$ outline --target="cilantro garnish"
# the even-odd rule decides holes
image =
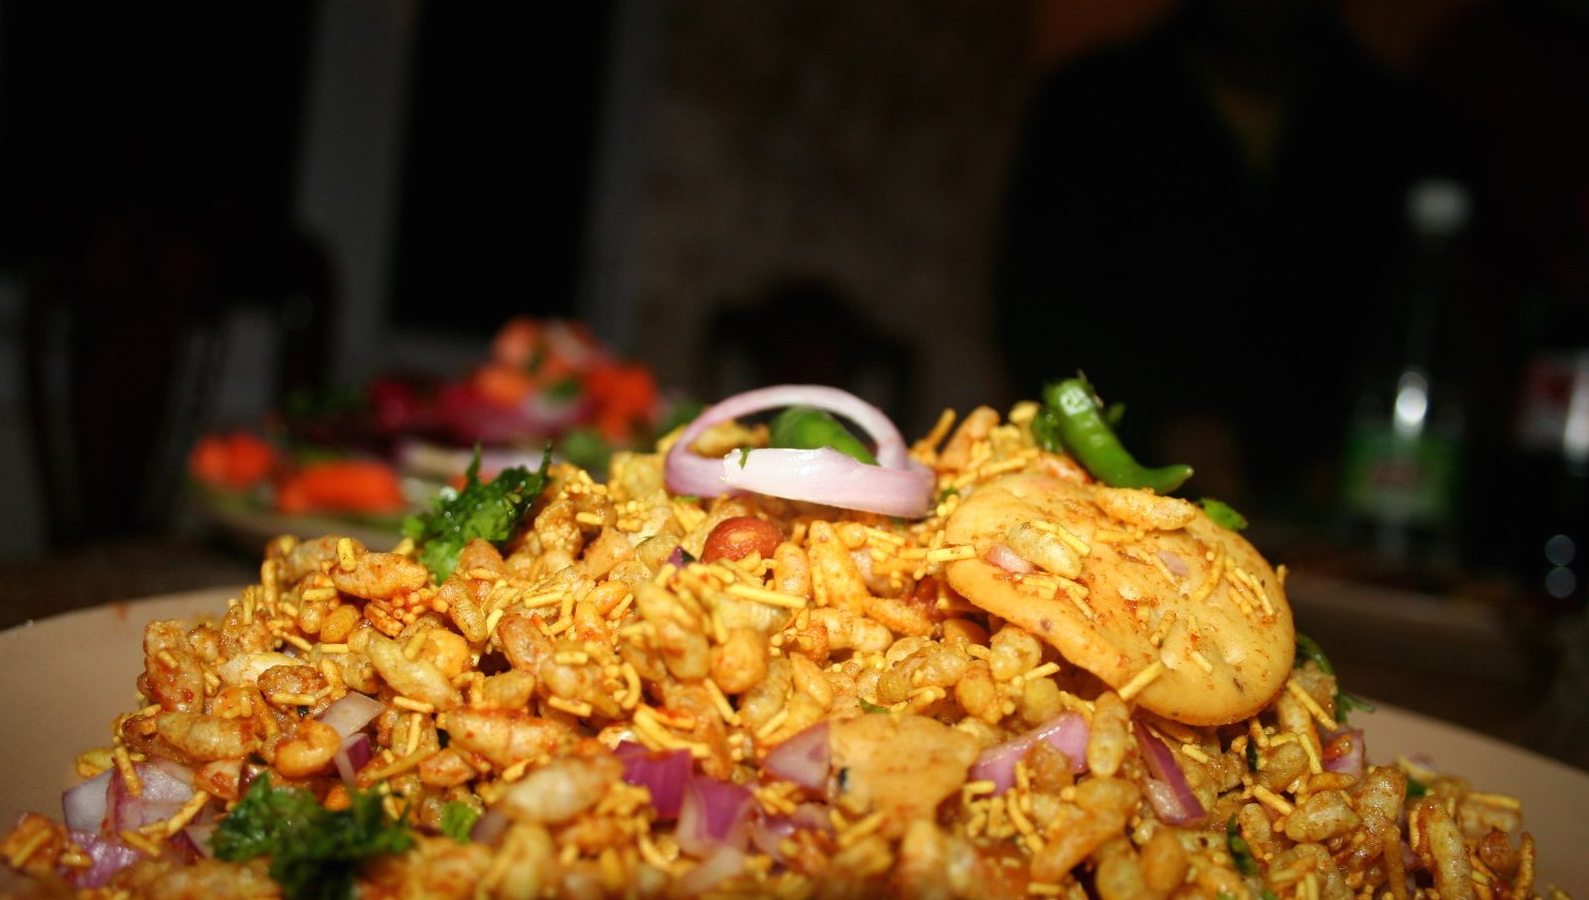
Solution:
[[[287,900],[351,900],[354,896],[354,875],[359,865],[370,858],[406,851],[414,842],[403,819],[394,822],[386,816],[380,796],[372,791],[355,793],[350,808],[333,812],[324,808],[307,791],[271,787],[268,774],[255,779],[237,806],[219,823],[211,843],[216,858],[228,861],[241,861],[264,855],[270,856],[269,874],[280,885]]]
[[[443,806],[440,829],[442,833],[460,843],[469,843],[470,833],[481,813],[469,804],[459,801],[450,801]]]
[[[1203,498],[1197,502],[1213,522],[1229,530],[1240,531],[1248,527],[1248,520],[1230,505],[1213,498]]]
[[[1234,863],[1239,871],[1246,876],[1251,876],[1257,874],[1258,868],[1249,844],[1241,834],[1235,817],[1231,816],[1227,822],[1226,830],[1228,847]]]
[[[1421,782],[1408,776],[1405,794],[1407,798],[1420,798],[1428,795],[1428,786]]]
[[[550,445],[545,451],[539,470],[533,473],[521,466],[506,469],[490,482],[479,481],[480,449],[477,444],[473,459],[466,473],[466,484],[462,491],[444,489],[430,513],[405,518],[404,532],[420,549],[419,560],[432,572],[438,584],[445,581],[452,572],[460,552],[470,539],[480,538],[500,545],[510,537],[545,485],[550,458]]]
[[[862,708],[865,712],[872,713],[888,713],[892,711],[887,707],[871,703],[863,698],[859,701]]]
[[[1296,654],[1293,666],[1300,668],[1306,660],[1311,660],[1327,675],[1336,676],[1335,669],[1318,643],[1307,635],[1296,632]],[[1342,690],[1337,682],[1335,701],[1335,715],[1337,723],[1346,724],[1348,714],[1353,710],[1374,711],[1376,707],[1371,703],[1356,697]]]
[[[1249,741],[1246,747],[1245,756],[1249,772],[1254,772],[1258,771],[1259,765],[1259,757],[1256,742]]]
[[[1313,660],[1320,670],[1328,675],[1335,675],[1335,671],[1333,666],[1318,643],[1310,637],[1299,632],[1296,635],[1296,645],[1297,649],[1295,667],[1300,668],[1303,662],[1307,660]]]

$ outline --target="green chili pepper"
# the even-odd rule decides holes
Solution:
[[[877,461],[871,452],[833,416],[821,410],[808,407],[794,406],[786,409],[771,421],[769,428],[769,444],[774,447],[801,449],[815,449],[829,447],[869,465],[876,465]]]
[[[1202,498],[1199,503],[1209,517],[1217,524],[1230,530],[1237,531],[1245,529],[1248,525],[1246,518],[1228,504],[1213,498]]]
[[[1150,469],[1139,464],[1123,446],[1111,428],[1086,382],[1078,377],[1049,385],[1044,392],[1046,414],[1040,430],[1034,422],[1034,432],[1042,431],[1044,437],[1055,437],[1096,478],[1112,487],[1148,488],[1165,495],[1180,487],[1192,474],[1191,466],[1179,464]]]
[[[1234,863],[1239,871],[1244,875],[1249,876],[1257,874],[1258,867],[1250,846],[1241,833],[1235,817],[1231,816],[1228,820],[1226,828],[1228,848]]]

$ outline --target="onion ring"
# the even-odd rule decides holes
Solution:
[[[903,438],[892,422],[879,409],[840,389],[814,385],[779,385],[734,395],[705,410],[678,437],[666,456],[665,481],[670,492],[711,497],[742,490],[790,499],[911,518],[920,517],[928,512],[934,480],[931,470],[909,458]],[[868,465],[829,448],[810,450],[771,448],[732,452],[719,461],[695,455],[689,448],[698,436],[713,425],[764,410],[797,405],[819,408],[847,418],[863,429],[876,443],[877,466]]]

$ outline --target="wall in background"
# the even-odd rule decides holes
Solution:
[[[639,355],[656,365],[663,383],[698,384],[704,356],[721,351],[704,341],[714,310],[747,306],[773,285],[790,278],[816,279],[853,304],[877,331],[926,348],[909,393],[918,400],[902,414],[906,428],[925,427],[945,404],[964,408],[1003,395],[986,312],[996,221],[1010,150],[1022,105],[1029,55],[1026,4],[922,3],[906,0],[856,4],[834,1],[741,5],[679,0],[668,25],[667,56],[656,97],[654,155],[643,203],[644,243],[638,301]],[[788,307],[762,322],[768,336],[789,327],[804,311]]]

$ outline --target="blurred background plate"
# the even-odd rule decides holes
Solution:
[[[144,624],[152,619],[217,614],[239,589],[212,589],[112,604],[30,623],[0,633],[0,656],[9,663],[0,670],[0,719],[10,726],[0,730],[0,759],[9,775],[0,794],[0,822],[11,822],[24,810],[40,811],[60,819],[60,793],[78,781],[73,764],[79,752],[108,742],[110,721],[134,705],[134,681],[142,666],[141,639]],[[1361,714],[1353,723],[1366,729],[1370,761],[1387,764],[1398,754],[1427,756],[1439,771],[1464,775],[1476,789],[1517,795],[1524,803],[1526,827],[1538,837],[1540,884],[1553,883],[1581,897],[1589,893],[1589,858],[1578,851],[1584,832],[1583,810],[1589,809],[1589,774],[1499,741],[1382,703],[1374,714]]]
[[[253,556],[261,556],[268,541],[280,535],[288,534],[305,539],[326,535],[347,536],[359,541],[372,550],[389,550],[402,539],[400,528],[395,524],[388,526],[327,514],[288,514],[265,508],[200,501],[196,506],[199,517],[228,545]]]

